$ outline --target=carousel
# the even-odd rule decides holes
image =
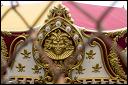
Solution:
[[[10,9],[10,7],[2,5],[1,8],[1,83],[4,84],[53,84],[57,83],[74,84],[127,84],[127,11],[123,8],[112,7],[93,5],[75,2],[65,1],[44,1],[46,2],[20,5],[18,3]],[[111,12],[107,14],[104,19],[103,13],[104,15],[106,10],[111,10]],[[12,5],[15,3],[11,3]]]

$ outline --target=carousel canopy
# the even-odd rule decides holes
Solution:
[[[117,7],[113,7],[113,8],[106,16],[102,22],[102,27],[103,25],[104,30],[111,30],[120,29],[126,27],[127,27],[127,9],[126,11],[123,7],[121,8]],[[44,2],[39,3],[25,4],[21,4],[17,9],[21,15],[25,18],[29,25],[32,25],[36,19],[40,14],[41,12],[45,10],[47,6],[50,2],[46,1]],[[96,26],[96,23],[92,21],[89,17],[82,13],[78,8],[71,4],[71,2],[67,1],[63,1],[62,4],[68,8],[72,18],[74,20],[74,24],[79,26],[82,27],[87,28],[85,29],[95,30]],[[1,22],[2,26],[1,25],[2,30],[7,31],[25,31],[29,29],[26,26],[17,14],[12,10],[11,10]],[[81,3],[75,2],[76,5],[80,6],[81,10],[82,9],[94,18],[94,19],[98,20],[102,15],[109,7],[110,6],[104,6],[94,5],[83,3]],[[40,26],[43,25],[44,21],[47,17],[46,15],[49,13],[49,9],[55,5],[62,3],[58,1],[57,2],[53,2],[55,3],[48,9],[47,10],[45,14],[41,17],[39,21],[36,25],[36,26]],[[9,6],[2,6],[1,9],[1,17],[9,8]]]
[[[102,26],[104,27],[104,30],[113,30],[122,28],[127,27],[127,9],[126,11],[123,7],[121,8],[113,7],[112,9],[106,16],[102,22]],[[93,19],[91,19],[85,14],[84,14],[76,7],[69,2],[63,1],[63,4],[67,7],[68,7],[73,19],[74,19],[75,24],[82,27],[86,27],[85,28],[94,30],[96,27],[96,23],[91,20]],[[76,4],[77,5],[86,12],[93,17],[93,18],[97,20],[100,19],[100,18],[105,11],[109,8],[108,6],[104,6],[92,5],[83,3],[79,3],[75,2]]]

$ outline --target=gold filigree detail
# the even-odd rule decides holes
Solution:
[[[71,84],[82,84],[82,81],[79,80],[78,77],[75,76],[73,80],[72,79]]]
[[[1,32],[5,35],[11,36],[12,34],[12,33],[7,31],[3,31]]]
[[[19,64],[15,67],[18,69],[18,72],[25,72],[24,68],[26,67],[24,66],[20,63],[17,63]]]
[[[45,82],[47,81],[45,81],[43,76],[39,76],[39,80],[38,78],[39,84],[47,84]]]
[[[73,53],[74,49],[73,43],[70,39],[69,35],[63,32],[59,29],[56,30],[50,34],[49,33],[49,37],[45,40],[44,47],[45,50],[50,58],[58,60],[67,58],[69,56]]]
[[[104,34],[111,37],[118,36],[120,37],[125,36],[123,35],[127,33],[127,29],[123,30],[115,32],[111,32]]]
[[[120,64],[118,56],[119,57],[117,54],[116,50],[115,49],[117,45],[116,38],[114,38],[113,43],[111,44],[113,44],[111,48],[110,47],[110,52],[108,56],[109,61],[112,68],[116,74],[116,76],[119,76],[120,78],[127,79],[127,77],[121,65]]]
[[[84,69],[85,70],[81,64],[78,68],[75,69],[77,70],[79,74],[83,74]]]
[[[38,67],[40,66],[34,65],[35,66],[31,69],[35,72],[33,73],[38,73],[36,74],[41,73],[40,70],[41,68]]]
[[[127,33],[127,29],[119,31],[116,32],[114,32],[102,33],[105,34],[107,36],[114,38],[116,37],[116,41],[118,41],[118,39],[122,37]]]
[[[97,53],[93,52],[93,50],[91,50],[88,52],[85,53],[89,56],[87,57],[85,58],[87,59],[94,59],[94,57],[93,56]]]
[[[73,26],[69,15],[66,9],[60,5],[61,6],[55,7],[50,12],[50,16],[49,14],[48,18],[45,23],[46,23],[40,30],[37,36],[37,38],[36,40],[39,44],[44,50],[47,55],[46,55],[50,61],[56,65],[59,69],[64,71],[66,76],[71,78],[71,74],[72,70],[73,70],[79,66],[80,66],[84,59],[84,54],[85,56],[84,49],[85,49],[83,40],[77,29]],[[49,67],[50,66],[48,62],[47,64],[47,60],[44,60],[43,56],[40,56],[39,51],[35,49],[38,49],[34,43],[33,45],[33,55],[35,62],[36,60],[37,65],[43,67],[44,71],[45,71],[44,78],[49,79],[50,79],[50,82],[54,82],[54,79],[55,74],[53,70],[51,71]],[[51,80],[52,78],[53,80]],[[48,80],[47,82],[49,82]]]
[[[49,19],[52,19],[59,16],[62,17],[67,20],[71,23],[73,23],[73,21],[72,21],[68,11],[65,9],[66,8],[61,5],[58,5],[58,7],[54,7],[51,11],[50,9],[50,15],[49,13],[48,18],[45,22],[49,21]]]
[[[9,58],[11,58],[14,51],[15,52],[16,51],[18,46],[22,44],[23,44],[23,43],[26,39],[26,37],[21,35],[17,37],[12,41],[12,42],[10,46],[9,54]],[[16,60],[14,60],[11,65],[10,68],[12,69],[14,65],[15,61]]]
[[[125,29],[120,31],[114,32],[104,32],[102,33],[106,35],[105,36],[111,37],[112,39],[115,38],[115,41],[118,41],[119,38],[124,37],[125,34],[127,34],[127,29]],[[113,69],[113,67],[109,65],[110,59],[109,60],[107,56],[109,55],[106,53],[107,54],[102,54],[103,57],[105,55],[106,57],[106,62],[102,64],[104,65],[106,70],[108,73],[109,74],[110,74],[111,77],[116,76],[117,76]],[[83,36],[87,38],[90,38],[91,36],[90,37],[85,34],[83,30],[82,31],[81,33],[83,33]],[[95,46],[97,44],[95,43],[92,45]],[[100,51],[103,51],[102,47],[99,48],[102,50]],[[110,72],[107,71],[109,70],[107,70],[109,67]],[[109,64],[106,66],[105,63]],[[101,59],[104,61],[105,59]],[[106,51],[107,52],[107,49],[105,49]],[[112,75],[110,73],[111,71]],[[99,43],[99,47],[100,45]],[[90,31],[89,30],[89,32],[90,32]],[[104,42],[103,41],[103,43],[104,43]],[[126,43],[126,42],[125,41],[125,43]],[[116,54],[117,56],[117,53]],[[119,60],[119,59],[118,58],[118,60]],[[119,65],[120,65],[120,64],[119,63]],[[122,66],[121,65],[121,67],[122,67]],[[107,69],[106,68],[107,66]],[[123,70],[123,69],[122,68],[122,70]]]
[[[8,54],[6,44],[4,41],[3,37],[1,35],[1,70],[4,70],[3,67],[4,66],[7,64],[7,56]]]
[[[99,77],[85,78],[87,77],[83,78],[80,78],[79,80],[79,78],[75,76],[74,79],[69,79],[71,78],[67,77],[64,79],[69,81],[64,83],[67,84],[86,84],[90,82],[92,84],[127,84],[127,81],[122,79],[114,78]],[[20,81],[25,80],[30,80],[28,81],[23,81],[23,83],[27,84],[27,82],[32,82],[29,84],[38,84],[36,83],[40,84],[48,84],[46,83],[47,81],[42,77],[44,76],[39,76],[38,78],[26,76],[14,76],[10,78],[9,79],[9,80],[15,83],[17,81],[22,80]],[[52,82],[51,84],[53,84]],[[50,81],[50,78],[49,79]],[[36,82],[35,81],[36,79]]]
[[[86,31],[88,30],[83,29],[80,31],[83,36],[83,37],[87,38],[91,38],[92,34],[90,35],[84,33],[87,32],[85,31],[90,32],[92,31]]]
[[[93,70],[92,72],[101,72],[99,70],[103,67],[98,66],[100,65],[98,64],[96,64],[93,68],[92,66]]]
[[[24,57],[22,58],[26,59],[31,57],[28,56],[32,53],[27,50],[25,48],[23,53],[21,53]]]
[[[8,52],[7,49],[6,44],[2,36],[1,37],[1,51],[2,59],[3,57],[6,61],[7,59]]]
[[[31,37],[30,36],[30,34],[23,33],[19,36],[21,36],[21,35],[27,38]]]

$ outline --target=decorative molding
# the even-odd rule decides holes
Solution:
[[[77,70],[78,75],[79,74],[83,74],[84,69],[82,65],[85,56],[83,55],[87,54],[89,56],[85,58],[88,59],[94,59],[93,55],[97,54],[91,50],[88,52],[84,53],[84,50],[79,53],[77,53],[77,49],[85,49],[84,47],[86,43],[83,42],[82,36],[83,36],[89,39],[93,33],[89,34],[85,34],[84,32],[89,32],[86,30],[81,30],[81,35],[73,25],[73,22],[70,17],[69,13],[63,6],[59,5],[58,7],[53,7],[55,8],[51,10],[47,20],[45,21],[45,25],[41,28],[38,34],[36,41],[38,41],[40,45],[45,51],[48,55],[48,56],[59,68],[63,69],[65,64],[67,66],[66,70],[64,69],[66,76],[65,81],[66,79],[66,83],[77,84],[81,84],[85,82],[88,83],[96,83],[100,84],[101,83],[106,82],[106,80],[101,78],[97,79],[93,78],[89,81],[89,79],[79,79],[76,77],[72,80],[71,74],[72,70]],[[117,52],[111,48],[112,49],[107,49],[106,44],[101,40],[103,39],[97,38],[96,37],[92,39],[90,43],[89,43],[91,47],[98,45],[100,48],[103,65],[105,68],[110,77],[110,79],[108,79],[107,83],[111,83],[112,82],[114,83],[120,81],[121,83],[124,78],[123,83],[126,82],[127,76],[124,71],[122,67],[118,58]],[[36,78],[30,78],[30,79],[33,83],[46,84],[50,82],[50,83],[54,83],[54,73],[48,69],[49,65],[49,64],[45,62],[40,54],[37,49],[34,43],[33,44],[32,51],[33,57],[36,63],[36,65],[35,66],[31,68],[34,74],[38,74],[43,67],[43,69],[45,73],[43,77],[41,73],[41,75],[38,79]],[[11,57],[12,53],[15,51],[18,44],[23,44],[20,42],[24,42],[28,37],[29,39],[29,34],[25,34],[25,33],[18,35],[20,34],[14,34],[14,35],[10,32],[3,32],[4,35],[12,36],[18,36],[13,41],[10,46],[9,56]],[[126,30],[121,30],[123,31],[115,32],[103,32],[103,34],[112,38],[116,37],[117,42],[119,37],[120,38],[128,31]],[[5,49],[6,46],[5,42],[3,45],[3,39],[1,39],[1,52],[5,57],[9,54],[7,53],[7,48],[6,48],[3,53],[2,49]],[[20,53],[24,56],[23,58],[25,59],[30,58],[30,54],[32,53],[25,49],[24,48],[24,52]],[[26,67],[19,63],[16,67],[18,70],[18,72],[24,72]],[[93,72],[101,72],[99,71],[102,67],[98,66],[100,65],[96,63],[96,65],[92,67],[93,69],[92,73]],[[127,36],[125,39],[125,43],[127,43]],[[112,78],[120,78],[118,79],[112,80]],[[23,78],[24,80],[24,77],[20,77]],[[35,80],[31,80],[33,79],[35,79]],[[26,83],[26,81],[23,82]]]
[[[52,62],[58,66],[58,68],[62,69],[67,77],[71,78],[71,74],[72,70],[73,70],[79,66],[80,66],[84,59],[84,54],[85,56],[84,50],[85,48],[84,43],[82,37],[77,30],[73,25],[73,23],[67,11],[63,6],[59,5],[58,7],[54,7],[50,12],[50,14],[48,17],[48,18],[45,23],[46,23],[40,30],[37,36],[37,38],[36,40],[46,53],[49,56],[47,56],[50,60]],[[54,74],[53,72],[55,71],[50,71],[49,64],[50,63],[43,63],[46,62],[43,58],[39,53],[37,49],[38,49],[34,43],[33,45],[33,52],[32,50],[33,56],[35,61],[38,66],[43,67],[44,71],[45,71],[44,78],[48,82],[54,82]],[[79,50],[81,50],[82,51],[78,53]]]
[[[64,79],[69,80],[64,83],[67,84],[127,84],[127,81],[122,79],[114,78],[97,78],[99,77],[95,78],[90,78],[78,79],[76,76],[75,78],[71,80],[71,79],[66,77],[66,78]],[[41,75],[39,78],[27,77],[12,77],[9,79],[10,80],[6,82],[11,82],[7,84],[13,83],[11,84],[22,84],[20,83],[25,84],[29,84],[27,83],[32,84],[47,84],[47,83]]]
[[[12,36],[12,33],[7,31],[2,31],[2,34],[9,36]]]
[[[22,45],[25,41],[27,38],[26,36],[20,35],[16,37],[12,42],[10,46],[9,54],[9,58],[11,58],[14,51],[15,53],[16,50],[18,45]],[[11,64],[11,67],[12,69],[15,61]],[[24,33],[23,32],[23,34],[24,34]]]
[[[58,7],[54,7],[54,9],[50,10],[50,14],[48,15],[48,19],[45,20],[45,22],[46,22],[50,21],[56,17],[59,16],[69,21],[69,22],[73,24],[73,21],[72,21],[68,11],[65,9],[66,8],[61,5],[58,5]],[[49,21],[49,19],[50,19],[50,20]]]
[[[117,42],[119,37],[120,38],[124,36],[124,34],[128,33],[127,32],[127,29],[123,30],[125,29],[115,32],[111,32],[103,33],[104,34],[107,36],[114,38],[114,37],[118,38],[116,40]]]
[[[26,38],[30,36],[29,32],[28,31],[24,32],[13,32],[5,31],[1,31],[2,34],[7,36],[10,37],[14,36],[15,37],[21,36],[25,36]],[[27,34],[27,32],[28,32],[28,33]]]
[[[104,46],[101,46],[103,44],[99,43],[100,45],[99,46],[101,46],[101,52],[103,50],[103,51],[106,51],[106,53],[105,54],[103,54],[104,56],[102,57],[103,58],[103,64],[105,66],[105,68],[109,75],[110,74],[111,77],[115,77],[118,76],[117,73],[114,71],[113,67],[110,65],[110,61],[111,59],[108,59],[108,56],[110,53],[112,47],[109,49],[108,47],[107,49],[104,49],[104,46],[106,46],[107,44],[104,45]],[[123,37],[127,33],[127,30],[121,30],[121,31],[117,31],[117,32],[105,32],[103,34],[104,34],[109,37],[112,38],[113,40],[115,40],[116,44],[119,38]],[[121,67],[123,72],[120,72],[122,74],[124,73],[124,68],[121,66],[121,62],[120,62],[119,58],[117,58],[118,59],[118,64],[117,65],[118,66]],[[90,41],[94,41],[95,40],[97,41],[95,38]],[[96,44],[95,42],[93,46],[95,46]],[[115,54],[118,56],[118,53]],[[121,78],[121,76],[119,76]],[[104,42],[104,41],[101,41]],[[107,56],[105,57],[105,56]],[[100,37],[99,37],[100,38]],[[98,42],[99,42],[99,41]],[[113,46],[113,45],[112,45]],[[114,47],[115,48],[115,47]],[[111,52],[112,53],[112,52]],[[108,54],[109,53],[109,54]],[[117,63],[117,62],[116,63]],[[121,69],[120,69],[121,70]],[[123,78],[123,77],[122,78]],[[126,78],[126,77],[125,77]]]
[[[125,28],[127,27],[116,30],[106,31],[102,31],[102,35],[103,34],[107,36],[115,38],[113,37],[117,36],[119,38],[123,37],[125,33],[126,35],[127,31],[127,28]],[[81,30],[81,33],[84,37],[89,38],[93,37],[91,36],[94,35],[94,33],[97,33],[97,30],[91,30],[84,28]],[[117,38],[117,40],[118,40],[118,39]]]
[[[88,39],[92,37],[91,36],[93,35],[93,32],[89,31],[85,30],[87,29],[84,29],[80,30],[80,31],[83,37],[88,38]],[[87,32],[87,33],[86,34],[86,32]]]
[[[3,57],[6,62],[8,58],[8,52],[6,44],[3,37],[1,35],[1,51],[2,59]]]
[[[12,55],[15,50],[16,52],[16,48],[19,43],[22,44],[21,42],[25,41],[26,39],[26,37],[21,35],[17,37],[12,41],[12,42],[10,46],[9,57],[11,57],[11,55]]]

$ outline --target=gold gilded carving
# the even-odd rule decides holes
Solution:
[[[82,28],[81,33],[85,38],[91,38],[92,34],[90,35],[85,34],[85,32],[88,30],[83,29]]]
[[[31,69],[35,72],[33,73],[38,73],[36,74],[41,73],[40,70],[41,68],[38,67],[40,66],[34,65],[35,66]]]
[[[45,50],[50,58],[57,60],[64,59],[71,55],[73,53],[74,49],[73,43],[70,39],[70,36],[67,34],[63,32],[59,29],[56,30],[50,34],[49,33],[49,37],[45,40],[44,47]]]
[[[7,37],[14,36],[21,36],[21,35],[27,38],[28,37],[31,35],[29,34],[24,33],[20,34],[15,34],[15,32],[2,31],[2,34],[9,36]]]
[[[106,53],[102,54],[103,57],[104,57],[104,59],[102,59],[103,60],[103,62],[106,62],[102,64],[105,66],[105,68],[109,75],[110,74],[111,77],[119,76],[120,78],[124,78],[120,76],[117,74],[117,69],[115,69],[116,71],[113,70],[114,68],[111,66],[110,61],[111,59],[108,59],[107,55],[108,56],[108,54],[107,54],[107,49],[105,49]],[[103,34],[105,34],[105,36],[110,37],[113,39],[115,38],[115,42],[118,41],[119,38],[123,37],[127,33],[127,29],[124,30],[118,31],[117,32],[103,32]],[[118,71],[120,66],[121,67],[122,71],[124,71],[122,67],[120,64],[119,58],[117,58],[118,63],[116,62],[117,65],[118,66]],[[102,52],[104,49],[102,49],[103,46],[101,48],[100,43],[99,43],[100,48]],[[90,46],[95,46],[96,45],[96,42],[93,42],[93,45]],[[114,53],[114,51],[112,52],[110,48],[111,53],[109,52],[109,54],[111,54]],[[115,54],[112,55],[115,55],[116,54],[116,56],[118,56],[117,52],[115,52]],[[84,36],[86,37],[86,36],[85,36],[86,34],[84,34],[84,31],[82,31]],[[122,75],[124,74],[124,72],[121,73],[121,72],[120,73]],[[89,37],[87,37],[88,39]],[[104,57],[105,55],[106,57]],[[126,41],[125,42],[126,43]],[[104,43],[104,42],[103,43]],[[115,47],[114,47],[115,48]],[[115,59],[116,60],[116,59]],[[114,60],[113,60],[114,61]],[[111,62],[112,62],[112,61]],[[106,65],[107,64],[107,65]],[[113,65],[114,66],[114,65]],[[116,66],[116,65],[115,65]],[[109,71],[109,72],[108,71]],[[111,74],[110,73],[111,73]],[[112,75],[111,75],[112,74]],[[126,77],[125,78],[126,78]]]
[[[26,59],[31,57],[29,55],[32,53],[27,50],[25,48],[23,53],[21,53],[24,57],[22,58]]]
[[[39,76],[38,82],[40,83],[38,84],[46,84],[44,79],[43,76]]]
[[[66,77],[65,78],[65,82],[66,84],[70,84],[72,80],[70,79],[72,78]]]
[[[19,35],[19,36],[15,38],[12,42],[10,46],[9,55],[9,57],[10,59],[14,51],[15,52],[17,50],[17,46],[23,44],[23,43],[26,39],[26,37],[22,35]],[[11,64],[11,67],[12,69],[15,61]]]
[[[71,84],[82,84],[82,81],[79,80],[78,77],[75,76],[73,80],[72,79]]]
[[[1,32],[5,35],[11,36],[12,34],[12,33],[7,31],[3,31]]]
[[[127,77],[121,65],[120,64],[119,59],[117,53],[115,49],[117,45],[116,38],[115,39],[114,37],[113,41],[112,45],[113,44],[111,48],[110,47],[110,52],[108,56],[109,61],[112,68],[116,74],[116,76],[120,76],[118,77],[125,79],[126,81]]]
[[[127,29],[123,30],[115,32],[103,33],[108,36],[113,37],[117,36],[120,37],[124,36],[125,33],[127,33]]]
[[[91,72],[101,72],[99,71],[102,67],[98,65],[100,64],[97,64],[91,68],[93,68],[93,71]]]
[[[59,16],[67,20],[71,23],[73,23],[73,20],[72,22],[70,15],[69,17],[69,12],[65,9],[66,8],[61,5],[58,5],[58,7],[54,7],[54,9],[50,10],[50,14],[48,15],[48,20],[47,18],[46,22],[50,20],[49,19],[52,19],[58,16]]]
[[[1,37],[1,51],[2,59],[3,57],[6,61],[7,60],[7,56],[8,54],[6,44],[2,36]]]
[[[116,75],[113,71],[110,65],[109,66],[109,61],[107,57],[108,54],[106,45],[105,44],[100,38],[96,37],[93,39],[92,40],[90,44],[90,46],[94,47],[94,46],[98,45],[100,49],[101,53],[101,57],[103,62],[103,66],[104,66],[106,71],[112,79],[115,75]],[[107,67],[107,65],[108,65],[108,66]]]
[[[94,59],[94,57],[93,56],[97,53],[93,52],[93,50],[91,50],[88,52],[85,53],[89,56],[87,57],[85,58],[87,59]]]
[[[25,72],[24,68],[26,67],[24,66],[20,63],[17,63],[19,64],[15,67],[18,69],[18,72]]]
[[[125,29],[120,31],[114,32],[103,33],[106,34],[104,35],[114,38],[116,37],[116,41],[118,41],[118,39],[122,37],[127,33],[127,29]]]
[[[82,78],[80,79],[76,77],[75,76],[73,80],[69,79],[71,78],[66,77],[65,80],[66,82],[64,83],[69,84],[86,84],[90,82],[92,84],[127,84],[127,81],[122,79],[114,78],[99,77],[96,77],[92,78],[94,77],[90,78]],[[19,79],[22,80],[27,80],[25,81],[23,81],[22,85],[24,83],[25,84],[29,84],[27,82],[32,82],[30,84],[47,84],[45,80],[42,76],[39,76],[38,78],[27,76],[14,76],[8,79],[13,83],[16,84],[16,81],[18,84]],[[28,79],[30,81],[27,81]],[[36,79],[36,83],[35,81]],[[50,78],[49,79],[50,81]]]
[[[124,37],[125,34],[127,34],[127,29],[125,29],[120,31],[114,32],[106,33],[106,35],[113,38],[112,47],[111,46],[110,51],[108,57],[107,57],[109,61],[109,63],[111,67],[115,74],[115,76],[119,76],[117,77],[122,78],[126,80],[127,79],[127,75],[126,75],[124,70],[120,62],[119,56],[116,50],[115,49],[117,46],[117,42],[119,38]],[[127,43],[126,40],[125,43]]]
[[[57,7],[53,7],[55,8],[51,10],[47,20],[46,19],[46,24],[41,28],[37,36],[36,43],[37,41],[47,55],[43,55],[48,57],[46,58],[55,66],[54,70],[53,68],[49,68],[50,66],[50,65],[44,57],[39,54],[38,48],[37,48],[35,43],[33,43],[33,55],[34,59],[38,66],[43,67],[44,71],[45,71],[44,78],[45,80],[46,78],[46,82],[54,82],[55,77],[56,75],[55,70],[58,71],[64,70],[63,71],[65,75],[65,76],[71,78],[71,74],[72,70],[73,70],[80,66],[84,59],[84,54],[85,56],[84,49],[84,44],[83,40],[81,36],[77,30],[72,24],[73,23],[66,9],[60,5]],[[57,70],[58,69],[60,70]]]
[[[7,56],[8,54],[6,44],[2,36],[1,36],[1,70],[5,70],[3,69],[2,68],[2,67],[6,65],[7,63]]]

